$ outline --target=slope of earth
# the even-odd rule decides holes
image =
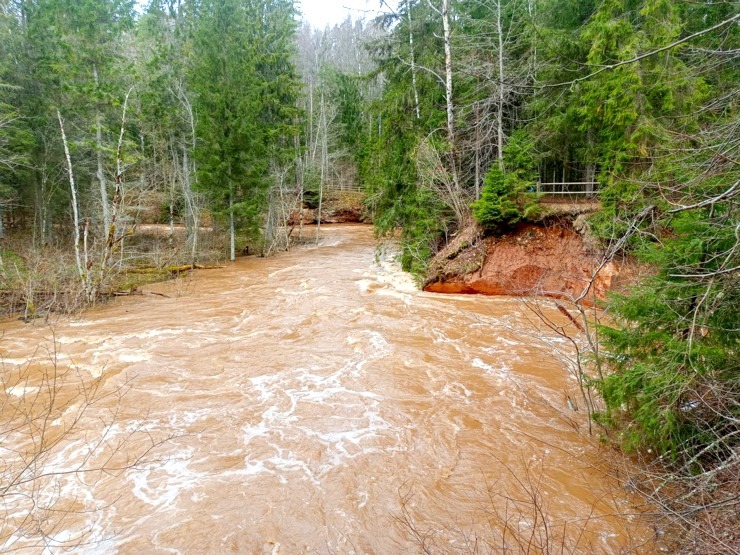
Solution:
[[[370,223],[371,219],[364,209],[365,191],[339,190],[326,190],[322,199],[321,218],[321,224],[358,223]],[[295,210],[291,215],[290,223],[297,226],[303,218],[303,224],[316,224],[319,216],[319,209],[304,206],[302,210]]]
[[[575,230],[583,230],[583,220],[579,218],[572,222],[566,219],[548,225],[520,224],[512,231],[500,237],[484,237],[479,227],[473,225],[464,229],[432,260],[428,277],[423,287],[426,291],[444,293],[475,293],[489,295],[535,295],[575,299],[585,294],[584,300],[592,302],[605,297],[606,292],[617,287],[628,272],[623,265],[604,261],[603,255],[593,242]]]

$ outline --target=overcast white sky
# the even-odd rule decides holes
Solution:
[[[309,21],[313,27],[322,28],[328,24],[333,25],[343,21],[349,13],[354,19],[358,19],[364,16],[373,17],[377,14],[378,7],[380,4],[380,0],[300,0],[299,7],[303,14],[305,19]]]

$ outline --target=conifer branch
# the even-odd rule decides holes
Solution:
[[[595,71],[587,75],[565,82],[543,85],[534,88],[544,89],[549,88],[553,88],[571,85],[587,80],[605,71],[615,69],[622,66],[632,64],[660,53],[669,50],[687,42],[721,28],[734,22],[740,19],[740,13],[739,13],[709,28],[699,31],[665,46],[626,60],[612,64],[606,65]]]

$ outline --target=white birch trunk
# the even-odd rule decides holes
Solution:
[[[448,135],[451,145],[454,145],[455,133],[454,105],[453,96],[452,58],[451,49],[451,32],[449,18],[449,0],[443,0],[441,13],[443,22],[445,58],[445,84],[448,130]]]
[[[185,198],[188,214],[187,224],[189,237],[191,244],[191,265],[195,265],[197,256],[199,233],[199,216],[198,211],[193,194],[190,177],[190,166],[187,145],[182,144],[183,153],[182,168],[183,177],[182,182],[183,194]]]
[[[499,81],[497,105],[497,156],[499,165],[503,170],[503,155],[504,137],[503,124],[504,92],[504,81],[505,77],[504,70],[504,44],[502,24],[501,4],[501,0],[496,0],[496,21],[498,45],[498,57]]]
[[[86,290],[86,269],[83,265],[80,250],[80,221],[78,207],[77,192],[68,144],[64,128],[63,120],[58,109],[57,115],[60,127],[63,144],[67,165],[70,189],[72,200],[73,222],[73,244],[75,253],[75,257],[78,273]]]
[[[420,118],[420,104],[417,83],[417,74],[415,61],[414,40],[412,26],[411,5],[410,0],[406,0],[407,15],[409,30],[410,59],[412,78],[412,87],[414,96],[415,108],[415,116],[418,121]]]
[[[462,194],[457,168],[456,153],[456,136],[454,106],[453,91],[452,57],[451,48],[451,29],[449,15],[449,0],[443,0],[441,14],[443,23],[445,56],[445,80],[448,134],[448,138],[450,145],[450,168],[456,193]]]
[[[97,170],[96,175],[99,182],[100,195],[103,219],[104,233],[104,237],[107,237],[110,229],[111,222],[110,209],[108,199],[107,185],[105,176],[103,152],[102,127],[102,115],[99,108],[96,111],[96,140],[97,162]],[[93,65],[93,73],[95,86],[97,90],[99,86],[99,78],[96,65]]]
[[[320,116],[319,129],[322,135],[321,138],[322,143],[321,148],[321,166],[319,192],[319,202],[317,214],[317,226],[316,243],[318,244],[320,236],[321,218],[322,214],[323,194],[324,183],[328,172],[328,144],[326,114],[326,110],[323,91],[322,90],[320,101]]]
[[[184,139],[181,146],[183,154],[182,169],[182,186],[189,216],[187,220],[188,238],[191,244],[191,265],[196,265],[199,240],[200,223],[199,212],[199,208],[194,196],[191,181],[191,174],[197,179],[196,167],[194,161],[191,173],[191,165],[188,152],[188,148],[195,148],[197,139],[195,125],[195,119],[193,107],[183,89],[182,82],[178,82],[177,92],[178,97],[187,117],[191,136],[191,143],[188,147]]]

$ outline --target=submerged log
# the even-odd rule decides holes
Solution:
[[[171,298],[170,296],[163,293],[156,292],[152,291],[145,291],[134,288],[128,291],[115,291],[111,294],[115,297],[136,296],[150,295],[155,296],[159,296],[167,298]]]
[[[158,274],[165,273],[173,275],[193,270],[203,270],[224,268],[223,266],[192,264],[193,265],[187,264],[188,265],[174,266],[169,266],[161,268],[157,267],[146,267],[134,268],[127,270],[127,273],[134,274]]]

